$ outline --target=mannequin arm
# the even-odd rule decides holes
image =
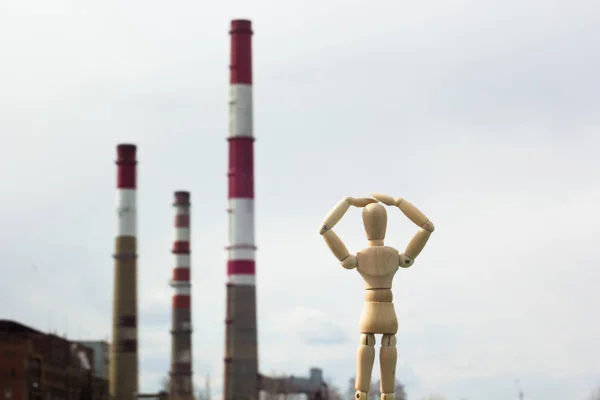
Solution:
[[[347,248],[341,239],[337,235],[332,229],[322,235],[326,243],[330,250],[334,255],[341,263],[344,268],[349,269],[354,269],[357,265],[357,260],[355,256],[350,254]]]
[[[435,228],[433,224],[422,212],[409,202],[401,198],[393,198],[390,196],[383,194],[374,194],[372,196],[388,206],[397,206],[410,220],[421,228],[413,237],[407,246],[404,254],[400,255],[399,264],[400,266],[406,268],[412,266],[414,260],[421,252],[425,246]]]
[[[400,255],[399,266],[403,268],[407,268],[413,265],[415,259],[421,252],[425,246],[431,235],[431,232],[421,228],[413,237],[407,246],[404,253]]]
[[[334,255],[341,263],[344,268],[349,269],[355,268],[357,265],[356,257],[350,254],[347,248],[343,242],[332,229],[338,223],[348,210],[350,206],[363,207],[370,203],[375,203],[377,200],[366,198],[360,198],[356,199],[351,197],[346,197],[339,202],[327,215],[321,225],[320,232],[329,248]]]

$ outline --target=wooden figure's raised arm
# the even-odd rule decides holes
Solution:
[[[366,198],[359,198],[345,197],[328,213],[321,225],[320,229],[320,233],[323,237],[327,245],[336,258],[340,261],[343,267],[347,269],[354,269],[357,265],[357,260],[355,256],[350,254],[347,248],[343,242],[333,230],[333,227],[338,223],[348,210],[350,206],[363,207],[371,203],[376,203],[377,200]]]
[[[407,246],[404,253],[399,256],[399,266],[405,268],[412,266],[416,257],[421,253],[435,228],[432,222],[418,209],[412,204],[402,198],[396,198],[383,194],[371,194],[374,198],[389,206],[396,206],[414,223],[420,227],[419,231],[415,234]]]

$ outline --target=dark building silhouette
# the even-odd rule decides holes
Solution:
[[[46,334],[18,322],[6,320],[0,320],[0,393],[4,400],[104,400],[108,399],[108,381],[94,375],[93,361],[94,353],[92,349],[53,334]]]
[[[261,375],[259,381],[259,388],[262,393],[285,395],[292,394],[305,394],[308,400],[331,400],[329,394],[329,388],[323,378],[323,371],[318,368],[311,368],[308,377],[286,376],[288,377],[270,377]]]

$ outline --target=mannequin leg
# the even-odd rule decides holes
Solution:
[[[397,359],[396,339],[395,335],[384,334],[382,338],[380,353],[381,382],[380,386],[381,396],[381,400],[394,400],[396,367]]]
[[[374,334],[361,334],[360,343],[357,353],[357,362],[355,386],[356,391],[355,396],[355,400],[368,400],[368,393],[370,389],[372,371],[375,355],[375,338]]]

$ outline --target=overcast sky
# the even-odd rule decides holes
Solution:
[[[174,189],[192,191],[194,366],[196,382],[202,386],[206,373],[212,376],[214,395],[222,389],[227,203],[226,182],[229,20],[249,17],[254,25],[257,271],[260,371],[302,375],[315,365],[343,389],[354,372],[363,289],[359,275],[341,268],[317,233],[323,217],[343,196],[361,197],[375,191],[408,199],[428,215],[437,229],[414,267],[397,273],[393,292],[400,321],[398,374],[411,399],[439,392],[449,399],[509,399],[517,396],[514,380],[519,378],[528,399],[580,400],[600,383],[599,323],[600,152],[600,3],[596,0],[455,0],[403,1],[311,0],[283,2],[272,0],[211,2],[139,0],[97,2],[77,0],[8,0],[0,2],[0,183],[3,207],[0,211],[0,314],[43,330],[66,331],[71,338],[102,339],[110,335],[115,209],[115,145],[125,141],[139,145],[139,287],[141,391],[155,391],[169,367],[171,290],[168,285],[173,263],[170,247],[174,237],[171,203]],[[366,246],[359,210],[352,209],[336,229],[353,253]],[[416,229],[398,210],[389,209],[388,244],[403,249]]]

